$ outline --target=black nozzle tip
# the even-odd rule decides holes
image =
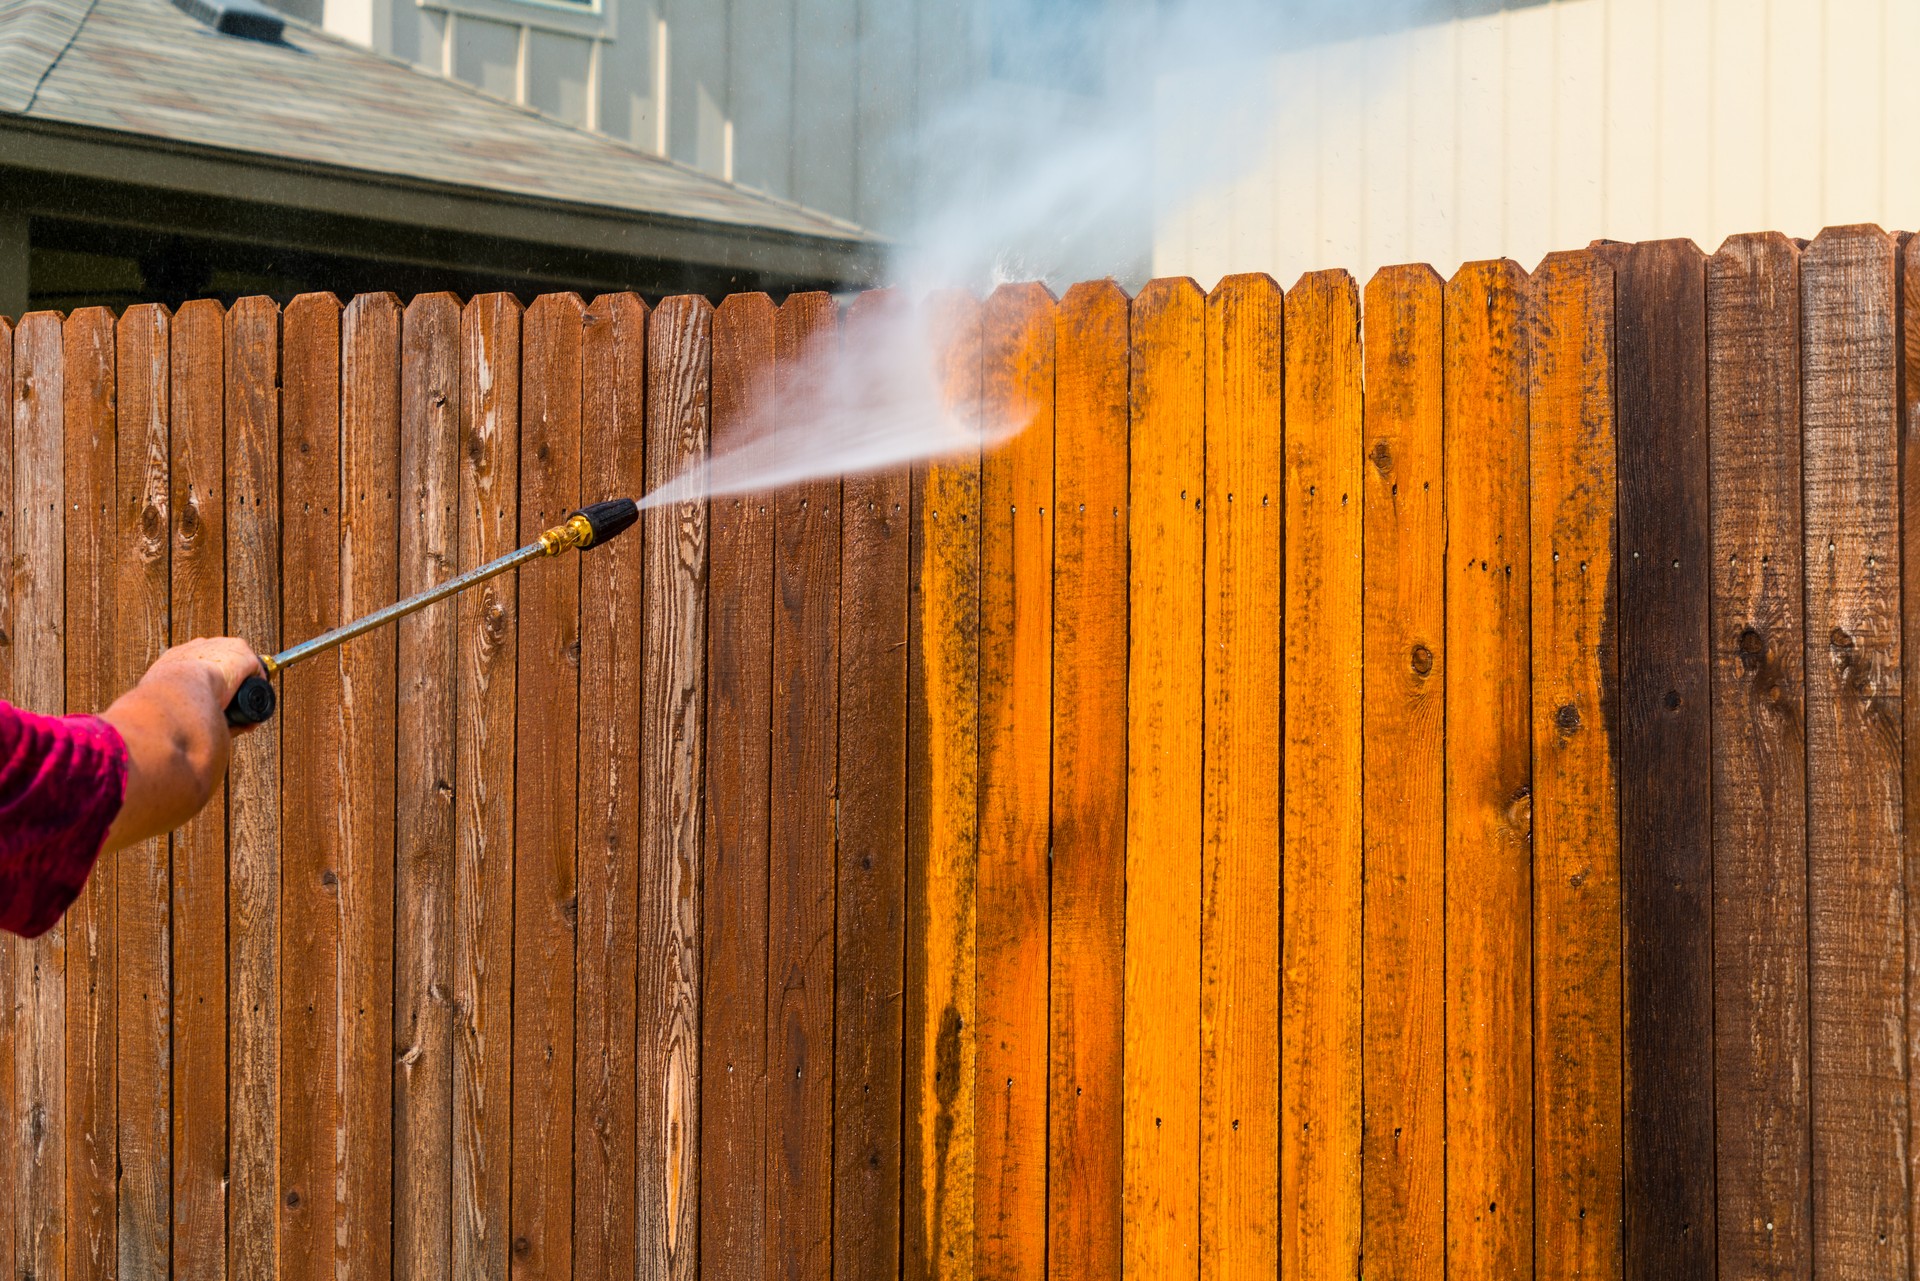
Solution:
[[[263,723],[273,716],[277,702],[276,692],[270,682],[262,675],[249,675],[242,684],[224,711],[229,726],[240,727]]]
[[[592,528],[592,539],[586,546],[593,547],[609,541],[636,523],[640,510],[635,500],[623,498],[608,500],[590,505],[570,514],[584,517]]]

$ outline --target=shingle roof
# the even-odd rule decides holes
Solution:
[[[871,240],[851,223],[744,190],[608,138],[528,111],[289,20],[282,43],[272,44],[220,34],[163,0],[0,0],[0,112],[219,149],[639,213],[846,241]]]

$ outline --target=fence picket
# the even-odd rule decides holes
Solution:
[[[1444,1088],[1445,614],[1445,540],[1443,466],[1443,289],[1436,273],[1416,267],[1386,269],[1369,282],[1363,319],[1366,378],[1364,496],[1364,741],[1396,746],[1364,754],[1364,957],[1362,1245],[1369,1275],[1414,1278],[1444,1275],[1444,1170]]]
[[[1899,1276],[1908,1268],[1903,951],[1888,941],[1904,938],[1900,690],[1901,673],[1895,245],[1878,227],[1828,229],[1802,255],[1800,276],[1807,690],[1809,916],[1814,1274],[1818,1275]]]
[[[1811,1274],[1811,1160],[1808,1086],[1806,771],[1804,717],[1798,249],[1782,235],[1730,238],[1709,262],[1707,288],[1713,679],[1714,1086],[1717,1120],[1715,1172],[1718,1265],[1724,1275],[1791,1277]]]
[[[1534,1057],[1534,1262],[1541,1277],[1617,1275],[1621,1266],[1621,1011],[1617,746],[1614,390],[1611,269],[1590,250],[1549,255],[1532,277],[1530,374],[1532,701],[1534,781],[1534,1035],[1554,1048]]]
[[[71,712],[98,712],[110,702],[117,659],[117,603],[114,595],[118,529],[116,484],[117,414],[114,317],[107,308],[84,308],[69,315],[63,330],[63,438],[65,455],[65,705]],[[118,859],[100,859],[66,917],[66,1252],[64,1276],[78,1280],[112,1276],[117,1260],[117,941],[116,930]]]
[[[1211,1173],[1231,1168],[1239,1135],[1202,1131],[1204,1101],[1216,1095],[1203,1071],[1202,913],[1203,803],[1202,755],[1206,549],[1204,525],[1207,303],[1192,281],[1150,282],[1134,300],[1130,317],[1128,642],[1124,1040],[1123,1055],[1124,1265],[1128,1275],[1192,1275],[1203,1259],[1203,1226],[1218,1221],[1225,1229],[1214,1249],[1231,1259],[1238,1243],[1228,1206],[1240,1204],[1233,1181]],[[1201,1201],[1215,1198],[1222,1210],[1203,1213]],[[1198,1188],[1188,1171],[1202,1171]],[[1217,1096],[1233,1099],[1224,1083]]]
[[[846,1280],[896,1278],[900,1272],[902,1008],[895,998],[904,981],[907,731],[907,640],[910,473],[904,467],[843,481],[838,754],[838,865],[834,1034],[834,1100],[833,1275]],[[855,301],[849,320],[860,333],[877,326],[914,323],[904,296],[870,292]]]
[[[1185,788],[1199,764],[1201,862],[1175,861],[1171,870],[1182,879],[1165,887],[1180,908],[1165,922],[1171,936],[1154,943],[1177,959],[1182,996],[1197,960],[1198,1005],[1181,1013],[1198,1019],[1198,1078],[1173,1083],[1198,1095],[1199,1223],[1169,1243],[1182,1272],[1192,1272],[1186,1251],[1196,1239],[1204,1277],[1271,1274],[1278,1267],[1280,1028],[1280,936],[1283,599],[1284,302],[1281,288],[1266,275],[1227,277],[1205,301],[1205,336],[1189,335],[1189,353],[1202,348],[1189,377],[1205,376],[1205,466],[1203,506],[1180,503],[1175,528],[1204,526],[1204,569],[1196,574],[1176,564],[1179,595],[1139,618],[1139,630],[1151,634],[1175,614],[1194,621],[1169,633],[1174,668],[1195,687],[1182,692],[1194,705],[1168,709],[1182,720],[1167,747],[1182,753],[1179,831],[1183,853],[1192,822]],[[1201,761],[1192,762],[1192,721],[1203,722]],[[1183,1025],[1174,1049],[1185,1068],[1192,1041]],[[1155,666],[1160,657],[1144,635],[1135,653]],[[1182,441],[1179,425],[1164,420],[1151,426]],[[1150,1046],[1158,1037],[1149,1018],[1137,1041]],[[1178,1164],[1160,1175],[1181,1184]],[[1186,1140],[1177,1136],[1174,1150],[1184,1162]],[[1152,896],[1142,896],[1141,910],[1156,911]]]
[[[1455,1275],[1531,1276],[1534,1261],[1532,961],[1532,851],[1534,807],[1530,718],[1529,336],[1524,324],[1529,281],[1518,265],[1505,260],[1467,264],[1446,284],[1444,490],[1448,551],[1445,584],[1446,730],[1445,974],[1446,1122],[1445,1216],[1447,1269]]]
[[[1913,232],[1901,236],[1898,290],[1900,312],[1897,331],[1902,339],[1899,372],[1901,500],[1902,637],[1920,635],[1920,490],[1920,346],[1920,247]],[[1914,1145],[1920,1138],[1920,948],[1913,945],[1920,937],[1920,863],[1907,858],[1904,884],[1907,949],[1905,984],[1907,1089],[1909,1121],[1907,1152],[1908,1167],[1910,1255],[1920,1255],[1920,1156]],[[1903,833],[1920,832],[1920,753],[1907,752],[1905,744],[1920,743],[1920,664],[1909,661],[1902,668]]]
[[[172,1110],[171,1029],[172,972],[169,921],[172,876],[169,840],[163,836],[113,855],[119,881],[116,907],[117,973],[116,1081],[123,1102],[118,1115],[119,1208],[117,1231],[117,1276],[166,1276],[171,1265]],[[115,363],[119,405],[111,572],[116,641],[105,699],[132,687],[169,643],[169,466],[170,316],[164,306],[146,305],[127,310],[117,327]]]
[[[760,1281],[765,1269],[767,1143],[767,971],[774,528],[770,495],[719,495],[711,500],[707,648],[707,730],[703,854],[702,985],[705,1004],[700,1055],[705,1087],[699,1116],[700,1260],[702,1274],[717,1281]],[[730,296],[712,318],[711,425],[714,453],[726,452],[742,439],[773,384],[775,310],[764,293]]]
[[[636,945],[641,781],[639,727],[642,707],[641,635],[632,623],[642,612],[643,540],[630,536],[591,551],[581,562],[580,713],[578,924],[573,1161],[574,1200],[573,1273],[588,1281],[634,1277],[635,1165],[635,1057],[638,1047]],[[581,494],[588,503],[645,490],[646,305],[632,294],[598,297],[586,313],[582,343]]]
[[[903,1271],[912,1276],[971,1276],[975,1274],[976,1078],[976,909],[978,838],[981,470],[977,452],[917,467],[913,479],[909,612],[909,724],[907,1005],[903,1111]],[[939,390],[949,410],[965,415],[978,411],[982,394],[983,308],[967,295],[946,294],[929,301],[926,322]]]

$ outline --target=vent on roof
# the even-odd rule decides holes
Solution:
[[[281,15],[254,0],[172,0],[176,6],[203,23],[224,34],[264,42],[279,42],[284,29],[284,21]]]

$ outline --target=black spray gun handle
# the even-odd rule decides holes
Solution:
[[[277,696],[273,686],[263,674],[253,674],[246,678],[225,709],[225,717],[229,726],[237,728],[263,723],[271,718],[277,706]]]

